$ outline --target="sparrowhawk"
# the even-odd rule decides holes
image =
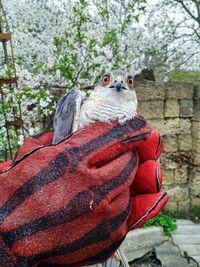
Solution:
[[[104,74],[99,83],[95,86],[94,90],[90,93],[89,97],[84,99],[83,94],[80,90],[76,88],[71,90],[62,97],[58,103],[54,118],[54,134],[53,143],[56,144],[65,136],[87,125],[96,121],[109,122],[107,121],[117,120],[122,123],[134,117],[137,111],[137,98],[134,86],[133,76],[130,75],[124,71],[118,70],[119,71],[114,71]]]

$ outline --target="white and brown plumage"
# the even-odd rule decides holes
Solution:
[[[91,93],[89,97],[83,100],[83,93],[78,89],[73,89],[63,96],[58,103],[54,118],[54,134],[53,143],[56,143],[65,136],[96,121],[109,122],[107,121],[117,120],[122,123],[134,117],[137,112],[137,98],[133,83],[133,77],[124,71],[114,71],[105,74]]]

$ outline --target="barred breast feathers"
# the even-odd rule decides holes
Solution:
[[[78,126],[79,129],[87,125],[96,121],[102,121],[106,122],[117,119],[120,123],[124,123],[125,121],[134,117],[137,113],[137,99],[135,91],[136,90],[130,91],[125,90],[118,92],[114,89],[104,89],[100,86],[97,86],[91,93],[89,98],[82,103],[80,114]]]

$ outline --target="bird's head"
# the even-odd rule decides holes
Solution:
[[[128,93],[134,90],[134,85],[133,76],[132,76],[121,70],[116,70],[118,71],[114,71],[107,73],[104,74],[100,82],[101,86],[105,87],[109,89],[116,90],[117,92],[121,92]]]
[[[125,71],[119,70],[115,71],[111,71],[107,73],[104,74],[99,83],[95,88],[94,91],[96,98],[102,99],[110,103],[111,104],[121,107],[126,107],[130,106],[130,109],[135,111],[136,113],[137,107],[137,97],[136,92],[134,86],[134,81],[133,76],[129,74]]]

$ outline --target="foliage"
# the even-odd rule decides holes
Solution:
[[[141,227],[145,228],[149,226],[159,226],[163,227],[164,234],[168,236],[171,236],[173,232],[174,231],[175,231],[177,227],[176,224],[176,219],[173,217],[166,215],[162,213],[161,213],[155,217],[147,222],[146,224]]]
[[[51,114],[55,105],[50,95],[49,88],[53,82],[70,88],[77,85],[95,82],[105,70],[120,68],[128,69],[134,74],[147,67],[159,72],[162,68],[163,73],[169,73],[173,77],[170,73],[172,69],[180,68],[182,64],[187,67],[199,67],[199,59],[198,54],[199,48],[196,44],[191,48],[195,41],[185,41],[190,33],[188,22],[184,25],[188,31],[187,37],[179,27],[179,19],[185,19],[185,15],[177,16],[178,5],[172,5],[170,0],[165,1],[152,5],[147,5],[147,0],[117,0],[113,1],[103,0],[78,0],[74,1],[64,0],[59,1],[51,0],[25,0],[21,1],[15,0],[3,1],[13,33],[15,55],[17,66],[17,72],[19,88],[19,92],[15,95],[16,103],[20,102],[27,128],[31,127],[29,121],[39,119],[44,115]],[[1,64],[0,69],[0,76],[12,76],[12,66],[7,72]],[[195,7],[192,0],[187,0],[191,5],[191,11]],[[196,54],[196,60],[192,61],[192,54]],[[0,65],[2,61],[2,54],[0,50]],[[12,104],[8,101],[9,106],[15,105],[15,100]],[[3,136],[5,132],[1,128],[0,132]],[[6,100],[11,97],[9,91]],[[1,125],[3,125],[3,120],[1,116]]]
[[[21,109],[23,116],[24,123],[26,128],[29,129],[29,134],[33,134],[35,132],[39,131],[39,129],[33,127],[31,121],[38,119],[38,115],[41,115],[42,117],[46,116],[54,111],[54,107],[55,105],[52,97],[50,94],[50,92],[43,87],[38,87],[33,90],[28,86],[24,85],[21,90],[17,90],[12,88],[2,88],[5,96],[4,101],[0,103],[0,155],[3,151],[7,151],[8,147],[7,132],[5,126],[4,128],[5,122],[5,113],[7,121],[12,121],[16,118],[13,117],[13,110],[15,113],[16,117],[19,116],[19,109]],[[17,149],[17,147],[23,143],[23,135],[18,131],[12,127],[10,127],[9,132],[11,143],[12,148]],[[6,152],[3,152],[5,154]]]
[[[176,69],[173,71],[168,75],[170,80],[174,81],[191,82],[200,81],[200,71],[198,70],[190,70],[180,69]]]
[[[173,26],[165,29],[166,33],[172,36],[171,50],[179,51],[180,56],[175,61],[174,68],[178,68],[181,66],[188,66],[192,65],[194,69],[195,68],[199,68],[199,61],[200,51],[199,47],[200,41],[200,4],[199,0],[161,0],[157,7],[158,9],[162,9],[162,12],[166,12],[171,14],[170,16],[172,20],[174,20]]]
[[[6,112],[8,120],[12,120],[12,110],[17,108],[20,104],[25,124],[31,134],[33,131],[30,121],[37,120],[52,113],[55,106],[51,95],[49,89],[52,83],[56,83],[63,84],[69,88],[75,85],[94,81],[96,75],[106,68],[111,69],[112,65],[116,68],[123,65],[123,60],[125,60],[124,66],[127,67],[127,58],[124,57],[126,48],[121,39],[126,37],[128,25],[138,20],[140,13],[144,12],[146,0],[127,0],[123,2],[117,0],[114,5],[107,0],[101,1],[92,0],[66,1],[56,1],[52,0],[44,1],[35,0],[37,1],[25,0],[21,2],[14,0],[10,1],[4,1],[13,33],[19,90],[10,91],[5,88],[2,89],[6,97],[0,105],[1,126],[0,137],[2,139],[1,146],[5,147],[6,139],[3,112]],[[5,65],[1,64],[0,77],[12,77],[12,68]],[[21,136],[17,139],[14,131],[11,132],[12,145],[21,144],[22,140]],[[0,61],[3,62],[3,52],[0,56]],[[98,33],[96,25],[99,25]],[[11,55],[11,50],[7,52]]]
[[[68,23],[65,28],[65,31],[63,35],[54,37],[54,41],[55,49],[53,53],[53,57],[54,63],[48,68],[46,68],[47,73],[57,76],[59,83],[64,82],[70,88],[78,84],[82,84],[94,82],[98,78],[101,73],[107,69],[112,69],[121,68],[130,69],[131,66],[129,50],[130,43],[124,41],[128,38],[129,32],[129,28],[134,22],[138,20],[139,14],[145,10],[145,1],[136,1],[128,0],[123,3],[120,1],[116,1],[112,3],[106,0],[102,1],[90,1],[84,0],[72,4],[71,15],[68,19]]]

